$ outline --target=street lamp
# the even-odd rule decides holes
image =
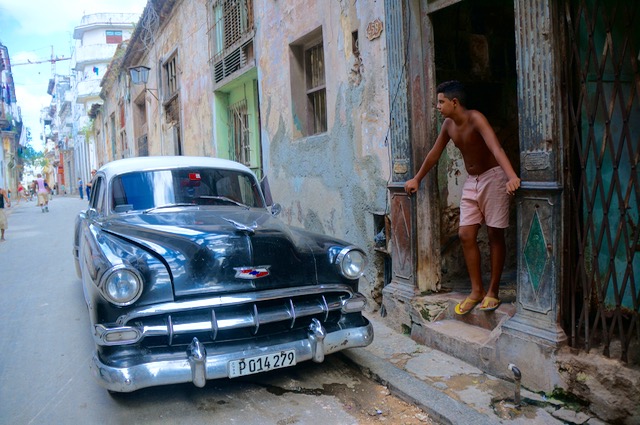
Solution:
[[[136,85],[144,84],[144,90],[150,92],[158,102],[158,97],[151,91],[156,89],[150,89],[146,87],[148,79],[150,68],[142,65],[138,65],[140,66],[130,67],[129,70],[132,83]]]

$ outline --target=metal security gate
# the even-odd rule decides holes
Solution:
[[[568,253],[563,294],[564,323],[571,345],[576,348],[601,350],[605,356],[618,358],[626,362],[635,362],[640,357],[636,351],[640,340],[639,308],[640,304],[640,180],[639,176],[640,138],[640,24],[640,2],[624,0],[567,0],[560,11],[568,44],[563,77],[567,92],[569,139],[565,146],[567,200],[569,205],[566,227]]]

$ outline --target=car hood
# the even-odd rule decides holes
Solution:
[[[319,284],[318,262],[323,262],[325,271],[329,262],[327,249],[332,243],[327,239],[322,240],[312,237],[310,233],[287,226],[265,210],[209,207],[165,210],[158,212],[126,214],[106,219],[102,224],[103,231],[130,241],[145,248],[161,258],[171,272],[176,297],[207,293],[237,292],[306,285]]]

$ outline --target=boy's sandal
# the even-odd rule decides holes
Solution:
[[[460,315],[464,315],[468,313],[478,304],[483,300],[479,299],[481,300],[474,300],[469,297],[468,296],[465,300],[457,304],[454,309],[456,314]]]
[[[479,310],[484,311],[494,311],[500,306],[501,302],[499,299],[487,296],[482,300],[482,303],[480,307],[479,306]]]

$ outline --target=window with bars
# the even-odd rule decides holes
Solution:
[[[253,47],[254,25],[253,0],[218,0],[212,2],[209,19],[210,41],[212,55],[211,60],[213,64],[214,79],[217,83],[250,64],[254,60]]]
[[[327,116],[325,70],[326,69],[323,46],[322,28],[319,27],[290,45],[290,64],[291,91],[293,110],[293,124],[298,136],[304,137],[327,132]]]
[[[211,30],[213,45],[213,55],[214,60],[227,53],[227,49],[238,47],[238,44],[248,37],[252,37],[254,27],[253,4],[253,0],[219,0],[212,3],[212,21]]]
[[[178,73],[177,60],[178,56],[175,52],[163,65],[164,77],[164,89],[165,87],[164,98],[165,121],[170,124],[176,127],[180,127],[180,111],[178,95],[179,91]]]
[[[305,52],[306,91],[308,104],[308,128],[311,134],[316,134],[326,132],[327,128],[326,109],[325,69],[324,64],[324,57],[322,40],[320,43],[310,47]]]
[[[175,54],[168,59],[163,66],[164,70],[165,78],[166,100],[172,97],[178,92],[177,67],[177,56]]]
[[[229,118],[229,134],[231,143],[229,145],[229,151],[230,158],[247,166],[251,166],[250,145],[249,117],[246,99],[229,106],[228,110]]]

